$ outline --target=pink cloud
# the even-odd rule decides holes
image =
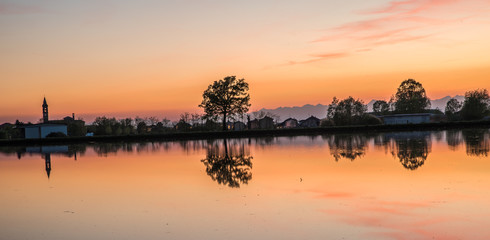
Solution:
[[[452,4],[462,0],[406,0],[404,1],[391,1],[387,6],[379,8],[374,10],[370,10],[361,12],[367,14],[385,14],[398,13],[413,14],[422,12],[427,10],[445,5]]]
[[[348,23],[327,30],[325,35],[313,40],[312,43],[318,44],[336,42],[344,42],[351,49],[337,53],[327,54],[324,59],[320,54],[315,54],[318,58],[298,62],[293,61],[289,64],[306,64],[334,58],[350,56],[356,54],[362,54],[362,51],[356,49],[365,49],[374,50],[379,47],[403,43],[428,40],[437,35],[439,27],[458,23],[465,19],[471,18],[471,15],[463,16],[465,12],[459,12],[459,9],[455,7],[457,3],[462,2],[462,0],[404,0],[400,1],[391,1],[386,5],[373,10],[363,11],[359,13],[369,17],[366,19]],[[437,18],[435,13],[443,8],[448,14],[448,11],[454,11],[453,17],[449,18]]]

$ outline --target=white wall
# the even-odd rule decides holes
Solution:
[[[61,132],[67,135],[67,126],[65,125],[38,125],[40,126],[30,127],[26,127],[25,130],[25,137],[26,139],[39,138],[46,138],[46,136],[53,132]]]
[[[49,134],[53,132],[61,132],[67,135],[67,126],[65,125],[57,125],[53,126],[41,126],[41,137],[44,138]]]

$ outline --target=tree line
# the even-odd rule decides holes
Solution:
[[[75,127],[72,134],[69,130],[69,136],[82,136],[87,132],[97,135],[121,135],[197,131],[208,131],[227,130],[227,124],[230,119],[236,120],[241,118],[243,123],[245,116],[249,122],[251,117],[247,113],[251,105],[250,101],[249,86],[245,79],[239,79],[234,76],[228,76],[209,85],[202,95],[202,101],[198,106],[204,110],[204,114],[182,113],[178,122],[171,122],[168,118],[159,119],[155,117],[143,118],[137,117],[120,119],[104,117],[97,117],[93,124],[79,129]],[[490,98],[487,89],[478,89],[466,92],[464,101],[460,102],[456,99],[448,100],[444,113],[439,110],[430,109],[430,101],[422,84],[412,79],[407,79],[400,84],[395,94],[391,96],[390,101],[380,100],[374,101],[372,113],[367,111],[367,107],[362,100],[350,96],[344,99],[334,98],[328,106],[325,117],[321,122],[321,126],[368,125],[375,125],[384,123],[378,117],[383,115],[424,113],[433,113],[443,116],[441,120],[455,121],[468,120],[480,120],[490,114]],[[0,129],[0,138],[16,138],[21,135],[15,127],[11,125]],[[271,114],[257,113],[255,117],[268,115],[277,121],[278,117]]]
[[[402,82],[398,88],[396,93],[391,97],[389,101],[379,100],[375,101],[373,105],[373,112],[367,113],[367,107],[362,100],[351,97],[341,100],[334,97],[332,102],[329,106],[327,112],[327,117],[323,124],[326,126],[331,125],[360,125],[381,124],[382,122],[376,116],[399,114],[430,113],[437,114],[441,116],[440,120],[456,121],[467,120],[480,120],[490,114],[490,98],[487,89],[479,89],[466,92],[464,101],[460,103],[457,99],[453,98],[448,101],[444,113],[438,109],[430,109],[431,103],[422,84],[412,79],[409,79]]]

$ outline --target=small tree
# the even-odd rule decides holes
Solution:
[[[398,88],[395,97],[395,111],[399,113],[418,113],[423,112],[431,105],[429,100],[426,95],[425,89],[423,88],[422,84],[412,79],[409,79],[402,82]]]
[[[457,113],[461,110],[462,104],[461,102],[454,98],[451,98],[447,103],[445,109],[445,115],[451,120],[456,120],[457,118]]]
[[[145,121],[140,121],[137,125],[137,130],[138,134],[143,134],[147,133],[147,123],[146,125]]]
[[[489,108],[490,104],[490,98],[487,89],[478,89],[473,91],[469,91],[465,93],[465,99],[461,111],[461,115],[463,119],[468,120],[476,120],[480,119],[489,114],[490,110]]]
[[[384,114],[389,112],[390,108],[389,104],[385,101],[381,100],[378,100],[374,102],[373,107],[373,112],[380,114]]]
[[[227,117],[230,115],[241,114],[246,113],[251,105],[249,104],[250,96],[248,93],[248,83],[246,83],[244,79],[238,79],[234,76],[228,76],[222,80],[216,81],[212,84],[208,86],[207,90],[204,91],[202,103],[198,106],[203,108],[206,114],[211,116],[222,115],[223,130],[226,130]]]

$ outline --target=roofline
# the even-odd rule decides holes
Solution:
[[[17,126],[17,128],[27,128],[47,126],[68,126],[65,124],[55,124],[49,123],[45,124],[43,123],[41,124],[29,124]]]

